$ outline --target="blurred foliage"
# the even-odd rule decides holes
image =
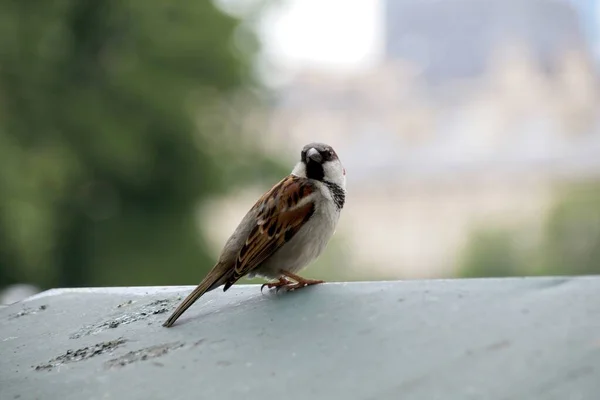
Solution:
[[[600,274],[600,182],[566,185],[559,191],[565,194],[551,212],[546,225],[544,243],[543,243],[539,273],[550,275],[577,275]]]
[[[512,240],[513,237],[509,231],[501,230],[481,229],[472,234],[469,244],[466,249],[461,266],[460,276],[469,278],[489,276],[493,277],[516,276],[522,274],[521,267],[514,244]]]
[[[0,287],[21,281],[47,287],[192,283],[200,279],[213,262],[194,222],[194,209],[204,197],[224,192],[232,185],[256,179],[277,179],[282,172],[276,161],[264,157],[235,123],[239,100],[258,101],[248,89],[239,97],[240,91],[253,84],[250,71],[259,43],[242,20],[224,13],[208,1],[60,0],[7,0],[0,3]]]
[[[537,275],[585,275],[600,274],[600,183],[593,182],[562,184],[558,189],[557,202],[548,214],[539,245],[532,251],[524,251],[523,246],[519,246],[519,232],[504,230],[481,230],[473,234],[467,247],[460,268],[459,277],[490,277]]]

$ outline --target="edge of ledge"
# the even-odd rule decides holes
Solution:
[[[169,293],[193,289],[196,285],[176,285],[174,286],[131,286],[97,287],[57,288],[46,290],[22,300],[21,303],[25,303],[43,298],[69,293],[108,294],[125,294],[143,296],[148,294]],[[425,283],[430,282],[478,281],[496,281],[500,280],[507,281],[540,280],[544,281],[553,280],[598,279],[600,279],[600,275],[578,275],[576,276],[534,276],[512,277],[489,277],[467,278],[451,278],[417,279],[379,280],[374,281],[326,282],[321,285],[326,286],[366,285],[388,283],[419,282]],[[261,286],[258,284],[241,284],[232,286],[231,290],[237,291]]]

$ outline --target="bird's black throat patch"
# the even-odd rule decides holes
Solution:
[[[316,180],[321,181],[323,181],[324,177],[324,172],[323,165],[320,163],[311,160],[311,161],[307,162],[306,165],[306,174],[307,178]]]
[[[343,207],[345,203],[345,191],[338,185],[334,183],[326,181],[324,181],[324,182],[330,190],[333,198],[333,200],[337,208],[341,210]]]

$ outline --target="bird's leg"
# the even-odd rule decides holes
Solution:
[[[290,281],[283,276],[282,276],[275,282],[268,282],[266,283],[261,286],[261,293],[266,285],[267,289],[275,288],[278,290],[282,287],[287,286],[291,284],[293,284],[294,283]]]
[[[312,285],[324,283],[324,280],[316,280],[303,278],[287,271],[282,270],[281,272],[284,277],[290,278],[297,283],[290,283],[284,287],[289,291],[292,291],[301,288]]]

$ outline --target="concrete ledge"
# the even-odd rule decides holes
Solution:
[[[227,293],[217,290],[206,295],[184,314],[173,328],[165,329],[160,325],[191,287],[139,288],[58,289],[44,292],[23,302],[0,309],[0,399],[223,399],[422,399],[597,399],[600,392],[600,277],[540,278],[447,280],[326,284],[290,293],[260,293],[259,285],[235,286]]]

